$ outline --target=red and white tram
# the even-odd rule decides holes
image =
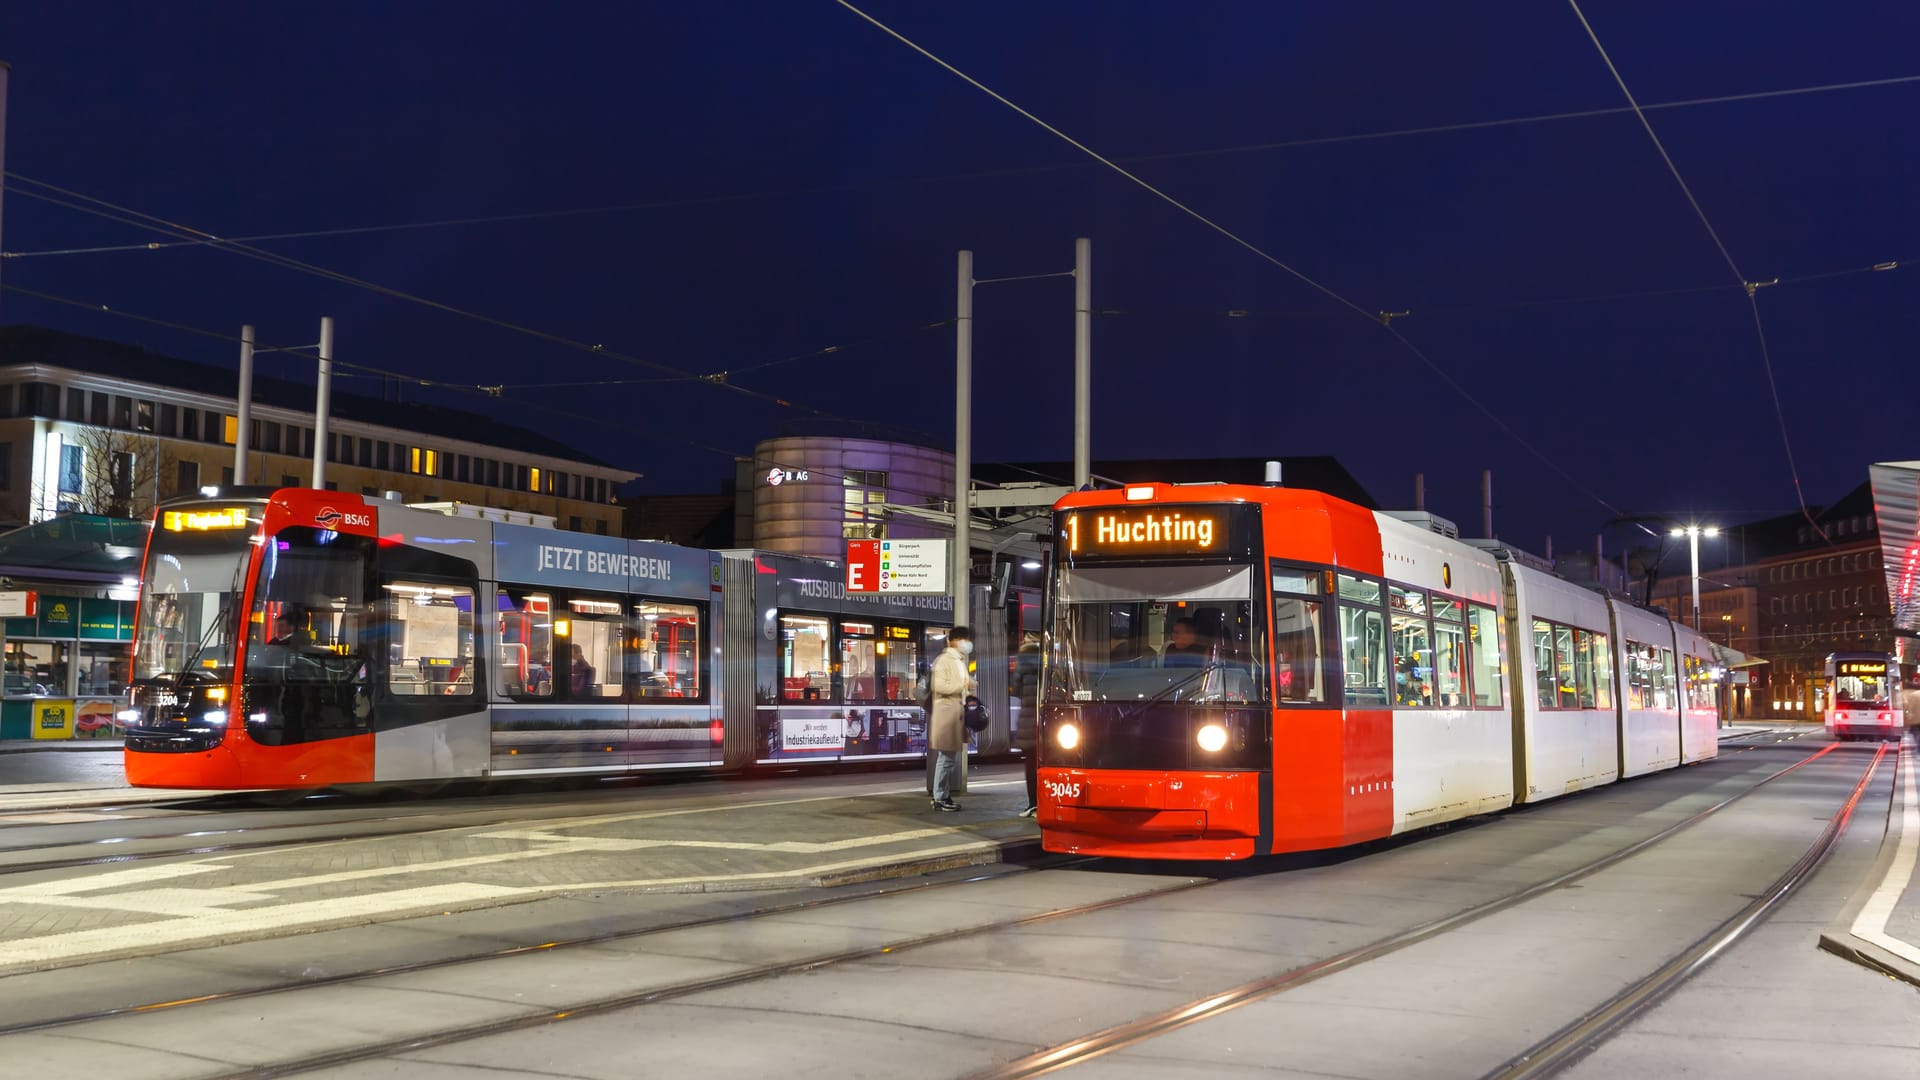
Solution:
[[[1543,799],[1715,755],[1712,653],[1703,639],[1653,612],[1566,582],[1499,545],[1463,542],[1315,491],[1263,486],[1142,484],[1066,496],[1055,507],[1055,557],[1049,583],[1050,636],[1042,682],[1039,821],[1047,850],[1139,857],[1224,859],[1342,846]]]

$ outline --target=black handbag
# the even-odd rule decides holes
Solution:
[[[976,696],[968,695],[963,706],[963,722],[967,731],[976,733],[986,730],[990,723],[990,713],[981,701]]]

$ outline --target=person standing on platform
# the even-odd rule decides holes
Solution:
[[[1037,815],[1038,708],[1039,650],[1037,643],[1028,643],[1021,647],[1016,659],[1014,694],[1019,704],[1019,725],[1013,734],[1013,742],[1024,758],[1026,805],[1021,817],[1033,817]]]
[[[953,778],[958,768],[958,755],[965,751],[967,734],[964,724],[964,705],[967,695],[974,692],[974,681],[968,669],[968,659],[974,647],[970,631],[964,627],[955,627],[947,636],[947,648],[934,660],[930,678],[932,704],[928,733],[930,751],[936,754],[932,808],[939,811],[952,812],[962,809],[951,797]]]

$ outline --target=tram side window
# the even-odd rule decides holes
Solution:
[[[1384,611],[1374,606],[1357,606],[1362,603],[1379,604],[1382,598],[1380,584],[1340,575],[1339,590],[1342,600],[1339,617],[1342,646],[1344,693],[1349,704],[1386,706],[1389,702],[1388,690],[1386,625]]]
[[[885,625],[881,627],[881,640],[876,643],[877,662],[876,689],[879,701],[889,704],[910,705],[916,703],[915,690],[920,664],[919,633],[914,627],[903,625]]]
[[[551,594],[502,586],[498,593],[497,636],[500,654],[496,663],[498,691],[505,696],[526,700],[547,700],[553,695],[553,632],[554,604]]]
[[[1623,648],[1624,661],[1622,694],[1624,706],[1629,709],[1643,709],[1647,707],[1646,680],[1643,651],[1645,647],[1628,639]]]
[[[784,615],[780,617],[782,697],[784,701],[829,703],[833,700],[830,620],[824,616]]]
[[[1273,577],[1274,596],[1272,621],[1276,662],[1275,677],[1276,699],[1281,702],[1323,703],[1326,699],[1326,674],[1322,653],[1324,637],[1323,603],[1287,592],[1318,595],[1320,575],[1276,568]]]
[[[566,696],[577,701],[618,700],[622,695],[621,643],[624,636],[623,603],[614,599],[573,596],[568,599],[567,641],[559,653],[565,673]]]
[[[1503,706],[1502,673],[1504,666],[1504,642],[1499,631],[1498,615],[1493,608],[1480,605],[1468,605],[1471,687],[1475,706],[1497,708]]]
[[[1591,636],[1591,651],[1595,690],[1593,706],[1600,709],[1613,709],[1613,656],[1608,635],[1594,632]]]
[[[1546,621],[1537,619],[1532,622],[1532,631],[1536,684],[1536,704],[1539,709],[1557,708],[1558,687],[1552,625]]]
[[[1561,708],[1578,708],[1580,704],[1580,691],[1578,666],[1574,628],[1555,624],[1553,628],[1555,670],[1558,684],[1557,705]]]
[[[1433,704],[1433,670],[1430,626],[1426,616],[1427,596],[1421,591],[1390,587],[1390,597],[1394,663],[1394,704],[1404,707],[1427,707]]]
[[[1659,649],[1656,671],[1657,680],[1655,690],[1656,708],[1665,709],[1677,707],[1676,670],[1672,651],[1668,649]]]
[[[844,699],[848,704],[873,704],[879,700],[881,690],[878,667],[880,642],[876,639],[876,626],[870,622],[847,620],[840,624],[839,655],[839,670],[842,674]]]
[[[703,694],[702,663],[703,607],[691,604],[675,604],[643,600],[630,605],[625,660],[625,686],[629,700],[698,698]]]
[[[1467,644],[1466,629],[1462,622],[1462,605],[1459,601],[1435,599],[1435,607],[1433,668],[1434,676],[1435,704],[1445,708],[1462,708],[1467,705],[1466,686]]]
[[[474,592],[467,586],[418,581],[395,580],[385,583],[392,615],[384,629],[388,653],[389,689],[393,694],[405,696],[424,695],[468,696],[474,693]]]

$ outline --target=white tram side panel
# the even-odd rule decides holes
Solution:
[[[1621,719],[1621,777],[1631,777],[1675,767],[1681,763],[1682,745],[1678,702],[1679,684],[1675,676],[1675,640],[1670,620],[1611,595],[1607,600],[1613,615],[1617,704]]]
[[[1513,804],[1512,729],[1505,706],[1474,707],[1470,688],[1464,685],[1457,695],[1436,695],[1433,707],[1394,707],[1392,782],[1395,833],[1504,809]],[[1434,594],[1500,609],[1501,585],[1498,567],[1489,554],[1388,516],[1376,514],[1383,547],[1383,571],[1390,585],[1410,586]],[[1482,644],[1497,649],[1498,641]]]
[[[1535,802],[1613,782],[1620,777],[1620,726],[1615,702],[1619,689],[1614,677],[1615,659],[1606,600],[1602,594],[1512,561],[1502,563],[1509,588],[1512,647],[1513,723],[1516,731],[1515,782],[1522,802]]]
[[[488,671],[491,724],[490,769],[494,775],[529,775],[708,767],[722,764],[721,694],[711,648],[718,640],[722,594],[713,590],[715,554],[703,549],[509,524],[494,524],[491,539],[493,575],[475,627]],[[558,686],[559,653],[578,646],[589,670]],[[513,633],[501,633],[502,619],[520,623]]]
[[[1710,641],[1693,628],[1675,623],[1674,628],[1678,671],[1681,681],[1679,704],[1681,711],[1681,762],[1685,764],[1714,758],[1718,755],[1719,695],[1720,684],[1716,676],[1716,662]]]
[[[373,779],[377,782],[478,777],[487,774],[490,762],[490,713],[483,698],[471,712],[400,727],[375,730]],[[491,609],[492,593],[489,583],[493,574],[492,523],[478,518],[464,518],[383,502],[375,504],[382,537],[398,537],[403,545],[451,555],[474,563],[479,583],[474,598],[473,650],[483,658],[493,629],[479,614]],[[447,627],[431,628],[414,620],[394,619],[389,630],[394,636],[418,634],[422,639]],[[428,686],[401,679],[401,673],[391,672],[385,693],[376,691],[374,701]],[[407,656],[438,650],[397,640],[388,645]],[[367,605],[403,604],[400,595],[364,597]]]

